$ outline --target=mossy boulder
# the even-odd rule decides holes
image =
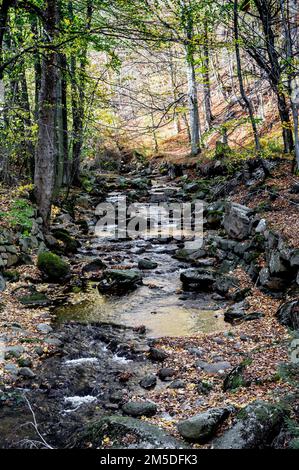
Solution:
[[[99,420],[89,424],[79,433],[77,433],[70,439],[70,447],[77,448],[101,448],[103,439],[108,436],[112,445],[111,449],[116,449],[129,448],[126,441],[128,434],[134,437],[134,444],[130,444],[130,448],[141,449],[182,449],[187,447],[182,443],[157,426],[135,418],[114,415],[104,417]]]
[[[288,415],[288,410],[280,405],[257,401],[245,407],[238,415],[234,425],[229,429],[225,431],[223,435],[217,438],[213,442],[213,449],[263,449],[268,448],[279,433],[285,419]]]
[[[39,254],[38,258],[37,265],[41,272],[51,281],[59,281],[64,279],[70,272],[70,267],[68,263],[63,260],[57,255],[53,253],[49,252],[44,252]]]
[[[56,229],[52,231],[53,236],[63,244],[60,248],[60,252],[63,253],[69,254],[76,253],[76,252],[80,245],[80,243],[72,236],[70,234],[67,230],[63,229]]]

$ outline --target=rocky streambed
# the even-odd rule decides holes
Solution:
[[[24,364],[23,371],[12,370],[16,375],[13,388],[2,395],[4,406],[0,408],[1,432],[0,447],[129,447],[170,448],[201,445],[223,448],[283,447],[291,438],[284,419],[297,409],[294,387],[288,382],[280,383],[271,367],[288,361],[288,333],[274,318],[265,319],[267,307],[266,294],[256,306],[252,300],[257,292],[254,283],[261,282],[263,288],[274,287],[271,307],[279,306],[281,301],[275,300],[290,283],[286,271],[289,264],[292,280],[296,280],[296,252],[291,250],[286,256],[284,245],[267,232],[266,224],[249,208],[219,200],[205,206],[205,234],[203,246],[198,249],[188,248],[189,236],[182,239],[175,234],[161,238],[161,232],[169,227],[157,222],[157,233],[149,237],[141,234],[137,239],[117,240],[107,232],[94,234],[95,208],[89,197],[81,197],[79,216],[84,215],[84,220],[64,214],[58,217],[46,242],[48,247],[57,248],[57,238],[67,246],[72,265],[73,277],[63,289],[58,306],[51,309],[54,329],[43,332],[52,342],[51,354],[33,371]],[[132,176],[111,184],[105,202],[112,203],[125,195],[133,202],[153,203],[190,201],[200,191],[198,185],[185,184],[184,189],[156,172],[146,176],[142,179]],[[297,302],[293,301],[279,312],[285,325],[295,328],[292,323]],[[260,363],[264,347],[269,353],[267,374],[261,366],[262,381],[251,364]],[[245,411],[239,416],[235,397],[241,389]],[[269,249],[268,266],[259,269],[258,257]],[[246,408],[252,394],[258,398],[266,396],[267,400]],[[241,266],[247,272],[248,282],[237,273]],[[288,403],[280,404],[282,396],[289,395]],[[248,422],[252,430],[246,437]],[[261,426],[266,430],[261,436],[259,431]],[[234,425],[227,428],[232,419]]]

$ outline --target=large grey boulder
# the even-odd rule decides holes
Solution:
[[[114,415],[103,418],[95,422],[91,423],[79,434],[74,435],[71,439],[70,446],[73,448],[87,448],[85,447],[100,448],[102,444],[103,437],[109,437],[113,448],[119,449],[124,448],[153,449],[175,449],[186,448],[185,444],[177,440],[161,429],[159,427],[134,418],[118,416]],[[126,440],[128,435],[135,437],[132,443],[128,444]]]
[[[232,239],[242,240],[249,236],[250,230],[250,216],[252,215],[252,211],[248,207],[235,203],[227,203],[226,209],[223,222],[224,228],[226,232]]]
[[[245,407],[238,415],[236,423],[220,437],[214,440],[212,446],[215,449],[263,449],[271,445],[274,439],[279,433],[287,412],[280,406],[261,401],[257,401]]]
[[[293,330],[299,330],[299,300],[292,300],[283,304],[279,309],[276,314],[276,317],[281,324]]]
[[[228,417],[231,411],[229,408],[212,408],[207,411],[194,416],[192,418],[179,422],[177,427],[179,434],[187,440],[199,442],[206,442],[214,435],[218,428]]]

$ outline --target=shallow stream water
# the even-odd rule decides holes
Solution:
[[[71,303],[58,308],[55,312],[58,323],[72,320],[88,322],[93,321],[110,322],[134,327],[142,325],[146,326],[148,336],[155,338],[167,336],[188,336],[196,334],[224,330],[226,326],[222,312],[210,296],[202,293],[186,293],[181,291],[180,272],[190,266],[177,260],[173,256],[180,245],[177,227],[171,226],[173,237],[165,238],[166,231],[170,226],[169,222],[158,224],[158,210],[151,206],[151,215],[154,220],[153,229],[150,236],[145,232],[136,239],[128,240],[115,240],[113,224],[109,227],[111,232],[103,232],[92,235],[89,240],[83,242],[80,255],[92,258],[98,258],[105,262],[109,267],[137,269],[139,260],[145,258],[157,263],[157,269],[142,271],[143,279],[143,284],[134,291],[120,297],[101,295],[95,285],[90,284],[88,290],[85,294],[73,295]],[[176,192],[176,187],[172,187],[165,181],[155,181],[150,193],[150,199],[156,203],[171,201]],[[109,195],[106,202],[114,203],[125,195],[116,192]],[[142,210],[148,209],[147,204]]]

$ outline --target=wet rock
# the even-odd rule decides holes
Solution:
[[[36,376],[32,370],[28,367],[23,367],[19,369],[19,376],[23,377],[24,378],[32,379],[36,377]]]
[[[174,258],[175,258],[182,261],[194,261],[201,258],[205,257],[207,254],[206,250],[202,249],[195,249],[181,248],[175,252]]]
[[[207,411],[194,416],[192,418],[179,422],[177,428],[181,436],[188,440],[203,443],[208,441],[214,435],[221,424],[228,418],[230,414],[230,410],[227,408],[212,408]]]
[[[158,375],[160,379],[160,380],[165,381],[171,381],[173,376],[175,375],[175,370],[171,368],[163,368],[159,370]]]
[[[149,375],[145,377],[140,381],[140,386],[145,389],[147,390],[151,389],[155,387],[157,383],[157,379],[156,376],[152,375]]]
[[[138,263],[138,268],[142,270],[150,270],[154,269],[158,267],[158,263],[152,261],[148,259],[140,259]]]
[[[157,406],[155,403],[149,402],[142,402],[132,401],[123,405],[122,409],[124,413],[128,415],[137,418],[135,417],[148,416],[152,416],[156,414],[157,412]]]
[[[151,359],[153,361],[159,362],[163,362],[168,356],[168,355],[164,350],[152,347],[151,346],[149,353],[149,359]]]
[[[77,433],[71,440],[71,447],[85,448],[91,444],[93,448],[101,448],[103,439],[108,436],[113,444],[113,448],[120,448],[129,447],[124,441],[128,435],[134,436],[134,444],[130,444],[130,448],[151,449],[178,449],[186,446],[162,430],[157,426],[133,418],[118,416],[113,416],[105,417],[88,425],[79,435]]]
[[[279,323],[293,330],[299,330],[299,300],[292,300],[283,304],[279,309],[276,314],[276,318],[278,319]]]
[[[185,271],[181,273],[180,278],[182,283],[185,290],[194,290],[201,291],[211,290],[216,279],[215,272],[211,270],[200,268],[198,269],[190,269]]]
[[[250,217],[252,213],[251,209],[245,206],[235,203],[228,203],[226,207],[223,223],[226,233],[231,237],[238,240],[243,240],[249,235],[250,231]]]
[[[247,406],[240,412],[234,425],[231,429],[225,431],[223,435],[213,441],[213,449],[263,449],[268,447],[279,433],[284,419],[286,415],[286,411],[278,405],[270,404],[266,402],[258,401]]]
[[[82,269],[82,274],[87,277],[91,280],[96,281],[100,280],[102,277],[102,271],[107,268],[107,265],[100,259],[96,259],[86,264]]]
[[[100,292],[107,293],[116,293],[120,294],[137,288],[138,284],[142,284],[142,276],[140,272],[135,270],[125,270],[109,269],[104,272],[102,281],[99,283],[98,288]]]

